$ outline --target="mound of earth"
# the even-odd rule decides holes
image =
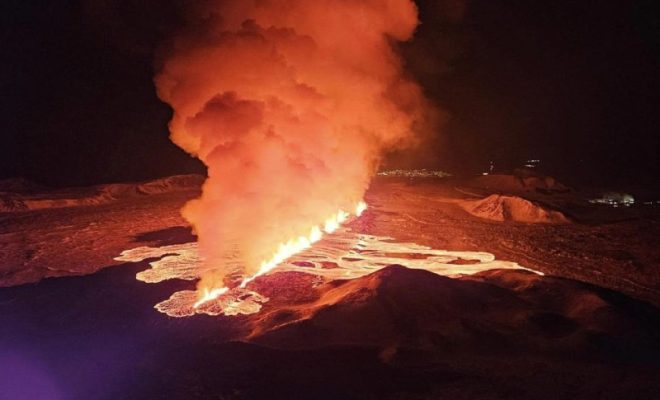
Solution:
[[[199,190],[205,178],[200,175],[178,175],[140,183],[125,183],[107,184],[81,188],[72,188],[48,191],[37,185],[21,179],[8,180],[0,182],[0,212],[11,212],[58,208],[101,205],[137,196],[158,194],[182,191]]]
[[[260,313],[249,319],[252,325],[248,340],[274,348],[305,349],[347,345],[375,346],[383,350],[382,356],[389,357],[400,348],[414,348],[449,354],[460,353],[501,354],[562,354],[574,357],[637,357],[652,359],[660,354],[660,343],[657,329],[660,325],[660,318],[654,308],[602,289],[568,280],[540,276],[527,271],[492,270],[458,279],[447,278],[425,271],[393,265],[358,279],[347,281],[333,281],[317,286],[313,296],[306,295],[304,299],[283,298],[270,292],[271,300]],[[276,274],[265,278],[261,284],[271,286],[267,279],[278,279]]]
[[[138,184],[136,188],[139,193],[146,194],[153,194],[178,191],[182,191],[200,188],[205,179],[202,175],[188,174],[190,175],[178,175],[162,178],[139,184]]]
[[[43,191],[44,187],[36,183],[31,181],[24,178],[11,178],[0,180],[0,193],[33,193]]]
[[[543,206],[520,197],[494,194],[480,200],[468,200],[460,202],[459,205],[467,212],[477,217],[495,221],[511,221],[531,223],[562,224],[571,222],[562,212],[548,209]]]
[[[564,193],[570,191],[568,187],[559,182],[555,178],[548,176],[536,176],[520,177],[512,175],[484,175],[473,178],[465,184],[470,188],[485,189],[492,192],[505,193],[535,192],[548,193]]]

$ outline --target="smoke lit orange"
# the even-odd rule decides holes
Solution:
[[[392,42],[409,40],[418,24],[416,7],[411,0],[317,1],[236,0],[196,3],[190,11],[192,24],[175,39],[155,80],[160,98],[170,104],[174,111],[170,126],[172,141],[204,162],[209,170],[201,198],[188,202],[182,213],[193,226],[198,236],[200,253],[211,271],[200,282],[200,299],[218,297],[228,274],[244,276],[243,286],[256,277],[269,271],[289,256],[307,248],[325,232],[332,232],[352,214],[359,215],[366,206],[361,200],[385,152],[413,144],[420,130],[427,126],[428,106],[419,86],[406,77]]]

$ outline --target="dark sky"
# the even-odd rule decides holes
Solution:
[[[422,22],[416,40],[402,48],[408,67],[432,97],[451,117],[431,149],[428,164],[455,171],[480,170],[492,159],[500,166],[514,165],[527,158],[541,158],[548,170],[561,178],[593,184],[630,182],[660,184],[660,166],[655,157],[660,148],[658,133],[660,126],[660,44],[654,35],[660,16],[652,0],[624,1],[531,1],[475,0],[464,3],[457,0],[419,1]],[[201,165],[169,142],[167,128],[170,110],[157,99],[152,82],[154,52],[158,44],[180,23],[180,1],[140,0],[80,0],[41,2],[22,0],[2,0],[0,7],[2,45],[0,49],[1,120],[0,177],[23,176],[56,186],[145,179],[177,173],[203,172]]]

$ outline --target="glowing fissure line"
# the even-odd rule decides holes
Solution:
[[[290,257],[311,247],[312,244],[319,241],[323,236],[323,232],[329,234],[335,231],[350,217],[350,213],[341,210],[326,220],[323,227],[323,231],[317,226],[312,227],[308,236],[301,236],[296,239],[291,239],[285,243],[280,244],[276,253],[268,260],[262,262],[258,271],[253,275],[249,277],[245,277],[239,285],[240,288],[245,288],[248,283],[261,276],[271,271],[280,264]],[[194,305],[194,309],[207,302],[215,299],[227,292],[230,288],[224,287],[219,288],[203,288],[199,299]],[[359,201],[354,210],[354,214],[357,218],[366,210],[367,204],[363,201]]]
[[[230,289],[226,287],[219,288],[212,288],[214,289],[203,288],[202,295],[198,301],[194,304],[194,308],[196,308],[202,304],[209,301],[217,298],[221,295],[227,292]]]

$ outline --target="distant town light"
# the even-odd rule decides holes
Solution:
[[[421,178],[434,177],[440,178],[447,177],[451,176],[451,174],[445,171],[441,171],[422,169],[405,170],[403,169],[397,169],[395,170],[390,170],[382,171],[377,173],[378,176],[397,177]]]
[[[601,198],[593,199],[589,200],[589,203],[596,204],[601,204],[608,205],[614,207],[624,206],[628,207],[634,205],[635,201],[634,197],[630,194],[614,192],[609,192],[604,194]]]
[[[524,167],[533,169],[539,167],[541,160],[539,159],[529,159],[525,161]]]

